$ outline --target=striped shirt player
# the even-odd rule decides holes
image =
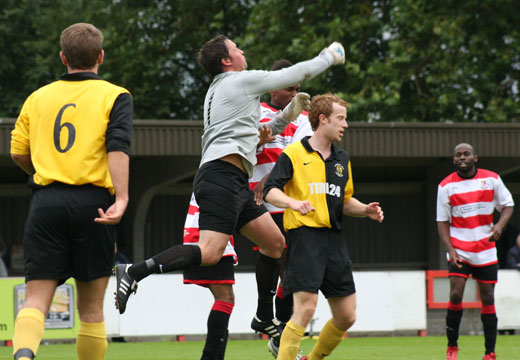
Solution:
[[[234,278],[233,265],[238,265],[238,257],[234,249],[234,240],[232,234],[225,248],[222,259],[217,265],[201,267],[196,266],[184,269],[184,284],[195,284],[205,286],[212,284],[235,284]],[[192,194],[188,211],[185,221],[183,243],[186,245],[197,245],[199,241],[199,216],[200,212],[199,207],[195,199],[194,194]],[[232,266],[226,266],[225,276],[214,268],[225,262]],[[229,258],[233,261],[224,260]]]
[[[448,176],[439,184],[437,202],[437,221],[450,221],[450,236],[451,242],[461,260],[473,266],[485,266],[494,264],[498,262],[495,241],[488,241],[492,234],[494,210],[500,211],[505,207],[514,206],[512,195],[503,183],[499,175],[489,170],[478,169],[474,177],[468,179],[460,177],[456,171]]]
[[[249,181],[249,185],[252,190],[266,175],[270,174],[282,152],[288,145],[299,141],[306,136],[311,136],[313,132],[308,119],[308,113],[303,110],[296,120],[288,124],[282,132],[274,136],[274,140],[258,147],[256,155],[257,159],[257,163],[253,170],[253,174]],[[261,123],[265,123],[274,119],[278,110],[266,103],[261,103]],[[268,203],[264,203],[268,211],[272,214],[283,213],[284,209],[280,208]]]
[[[446,320],[446,331],[448,343],[446,354],[446,360],[457,360],[459,330],[463,311],[462,300],[467,279],[471,275],[478,283],[481,305],[481,316],[485,341],[485,352],[483,360],[496,360],[495,350],[497,327],[497,319],[495,306],[494,291],[498,278],[498,263],[495,242],[499,240],[506,225],[512,215],[514,203],[511,194],[504,185],[499,175],[492,171],[476,168],[478,156],[470,144],[462,143],[455,147],[453,162],[457,170],[442,180],[438,187],[437,210],[437,224],[439,235],[447,250],[449,264],[450,292]],[[501,214],[495,224],[493,215],[495,209]]]
[[[209,312],[207,323],[207,332],[206,341],[202,353],[202,359],[207,359],[224,360],[227,343],[228,333],[228,323],[234,307],[234,298],[233,285],[235,284],[234,273],[234,265],[238,265],[238,258],[234,249],[234,240],[232,235],[229,241],[220,260],[217,264],[210,266],[194,266],[183,269],[184,280],[184,284],[194,284],[208,288],[214,297],[214,302]],[[199,241],[199,217],[200,211],[194,195],[192,194],[184,228],[184,245],[197,245]]]

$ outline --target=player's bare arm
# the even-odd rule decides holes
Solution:
[[[119,151],[108,152],[108,164],[114,187],[115,193],[115,202],[105,211],[102,209],[98,209],[99,217],[95,218],[95,222],[108,225],[114,225],[119,223],[127,207],[129,199],[128,192],[129,164],[129,157],[126,153]]]
[[[30,175],[34,174],[35,170],[30,155],[11,154],[11,157],[14,162],[25,172],[29,175]]]
[[[499,240],[499,239],[502,234],[505,227],[509,221],[513,213],[513,207],[504,207],[501,212],[500,217],[496,224],[494,224],[492,232],[492,236],[490,237],[489,241],[495,242]]]
[[[368,217],[373,220],[377,221],[381,223],[384,219],[384,215],[383,211],[378,202],[374,202],[367,204],[361,202],[355,198],[350,198],[343,206],[343,212],[345,215],[357,217]]]
[[[451,243],[450,236],[450,226],[449,222],[438,221],[437,223],[439,235],[441,237],[441,241],[444,243],[447,253],[448,251],[449,260],[453,262],[458,268],[462,268],[458,255],[453,247]]]
[[[316,211],[309,201],[300,201],[295,199],[288,196],[282,191],[276,188],[271,188],[265,197],[265,200],[275,206],[282,208],[289,208],[295,211],[299,211],[303,216],[312,211]]]

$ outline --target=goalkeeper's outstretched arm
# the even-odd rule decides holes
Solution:
[[[338,42],[334,42],[326,48],[321,51],[320,54],[312,59],[300,62],[292,66],[274,71],[247,71],[243,80],[243,85],[247,93],[251,95],[261,95],[267,92],[277,90],[297,84],[300,84],[323,72],[333,65],[340,65],[345,63],[345,54],[343,46]]]

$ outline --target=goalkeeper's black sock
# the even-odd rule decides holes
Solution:
[[[482,305],[481,314],[481,321],[482,321],[485,340],[485,353],[488,354],[495,352],[495,348],[497,335],[497,318],[495,309],[495,305]]]
[[[258,302],[256,316],[263,321],[267,321],[274,318],[273,305],[273,298],[276,292],[276,289],[279,272],[279,259],[269,257],[259,252],[259,256],[256,265],[256,276],[258,295]]]
[[[228,335],[228,329],[229,319],[233,309],[234,304],[223,301],[216,300],[212,308],[208,318],[207,325],[208,330],[205,344],[201,360],[223,360],[227,343]]]
[[[128,274],[136,281],[139,281],[153,273],[165,273],[183,269],[192,266],[199,266],[201,263],[201,251],[199,245],[176,245],[157,255],[143,262],[132,265],[128,270]]]
[[[448,347],[458,346],[459,329],[463,312],[462,308],[462,304],[453,304],[449,301],[447,314],[446,319],[446,329],[448,341]]]

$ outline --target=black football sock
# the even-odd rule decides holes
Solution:
[[[263,321],[268,321],[274,318],[273,305],[273,297],[276,293],[276,289],[279,272],[279,259],[272,258],[260,253],[256,265],[256,276],[258,295],[258,302],[256,316]]]
[[[457,308],[455,310],[448,308],[446,319],[446,329],[448,341],[448,347],[458,346],[459,329],[463,312],[461,304],[460,304],[451,306]],[[458,309],[459,305],[460,305],[460,309]]]
[[[201,254],[200,247],[196,245],[176,245],[157,255],[143,262],[132,265],[128,270],[129,275],[135,280],[139,281],[153,273],[165,273],[183,269],[192,266],[199,266],[201,263]]]
[[[222,336],[220,337],[220,341],[219,346],[217,350],[216,356],[216,360],[223,360],[225,359],[225,355],[227,344],[228,336],[228,332],[227,330],[224,332],[222,332]]]
[[[206,340],[201,360],[223,360],[224,358],[228,336],[228,328],[229,320],[234,304],[222,301],[216,300],[209,315],[207,323],[207,328],[208,328]]]
[[[488,354],[495,352],[495,348],[497,335],[497,317],[494,309],[495,309],[494,305],[487,306],[483,305],[482,308],[483,313],[481,313],[481,319],[483,326],[484,335],[485,341],[485,353]],[[493,312],[485,313],[486,308],[493,308]]]

